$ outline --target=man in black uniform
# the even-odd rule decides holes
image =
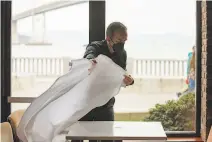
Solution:
[[[106,40],[98,41],[93,42],[87,46],[86,51],[84,55],[84,58],[91,59],[95,59],[98,55],[102,54],[112,59],[115,63],[121,67],[126,70],[127,53],[126,52],[124,48],[125,41],[127,40],[127,30],[126,26],[119,22],[112,22],[108,27],[106,33]],[[115,102],[115,98],[113,97],[104,105],[100,107],[98,107],[94,109],[85,116],[84,117],[79,120],[81,121],[114,121],[114,112],[113,107]],[[123,81],[126,85],[126,86],[131,85],[135,82],[134,81],[131,77],[126,75]],[[96,64],[95,60],[93,60],[95,65]]]

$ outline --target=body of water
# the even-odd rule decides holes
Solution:
[[[187,58],[188,52],[190,52],[195,42],[195,36],[191,36],[183,35],[175,33],[155,34],[147,34],[129,33],[129,37],[125,44],[125,48],[128,54],[128,57],[135,58],[161,59],[183,59]],[[23,44],[22,46],[17,45],[13,45],[12,52],[13,56],[25,57],[25,56],[29,57],[33,57],[37,56],[46,57],[46,56],[55,57],[67,56],[73,58],[81,58],[85,52],[86,46],[89,42],[89,36],[87,31],[76,31],[47,31],[45,34],[45,42],[52,44],[50,45],[38,45],[40,46],[24,45],[25,44],[31,42],[32,36],[30,33],[25,35],[19,35],[19,42]]]
[[[82,58],[86,48],[83,44],[73,44],[71,45],[41,45],[37,46],[23,45],[13,45],[12,48],[12,56],[15,57],[63,57],[78,58]],[[190,51],[188,48],[184,50],[184,49],[173,48],[169,47],[157,48],[148,48],[136,49],[136,47],[131,47],[130,45],[126,45],[126,49],[129,58],[144,59],[186,59],[188,54]]]

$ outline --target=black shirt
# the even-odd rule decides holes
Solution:
[[[126,67],[127,55],[125,50],[121,51],[123,52],[118,53],[114,52],[115,53],[111,53],[107,44],[107,41],[105,40],[101,40],[103,41],[97,41],[93,42],[86,47],[86,52],[85,50],[84,58],[90,59],[94,59],[95,58],[99,55],[101,54],[106,56],[112,59],[114,62],[125,70],[126,70]],[[110,99],[108,103],[107,103],[102,107],[109,107],[113,106],[115,102],[115,98],[114,97]]]

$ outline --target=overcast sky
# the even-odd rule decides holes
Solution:
[[[119,21],[124,23],[128,28],[129,37],[126,45],[128,52],[130,56],[145,56],[150,54],[155,53],[154,57],[161,57],[165,56],[164,50],[169,50],[169,57],[177,56],[187,57],[187,53],[195,43],[196,22],[195,18],[196,12],[196,0],[106,0],[106,26],[110,23],[114,21]],[[72,31],[71,33],[75,34],[73,30],[85,36],[75,37],[79,40],[73,40],[73,35],[67,37],[63,37],[59,36],[58,41],[62,38],[71,38],[67,42],[74,44],[78,47],[78,45],[83,45],[88,43],[89,19],[89,7],[88,3],[77,5],[63,8],[45,13],[45,28],[46,32],[55,31]],[[13,0],[13,15],[34,7],[50,2],[54,1],[56,0]],[[32,17],[29,17],[18,21],[18,33],[25,34],[32,33]],[[152,40],[148,41],[148,48],[143,41],[136,40],[143,37],[141,36],[136,36],[141,34],[145,35],[148,34],[159,35],[164,34],[165,38],[161,39],[164,41],[152,39]],[[175,41],[169,41],[169,34],[179,35],[181,38],[185,39],[184,42],[175,42],[179,39],[171,39]],[[79,50],[80,54],[84,52],[84,48],[82,47],[80,48],[75,48],[75,50]],[[68,50],[74,50],[67,46],[63,46],[69,49],[64,49],[64,54]],[[42,26],[41,22],[39,26]],[[37,29],[36,32],[40,32]]]
[[[142,33],[162,33],[171,32],[187,35],[193,35],[195,32],[195,0],[107,0],[106,5],[106,25],[113,21],[120,21],[126,24],[130,32],[139,31]],[[82,31],[88,29],[88,4],[83,4],[65,8],[64,8],[46,13],[46,29],[51,31],[52,30],[78,30]],[[43,4],[54,0],[13,0],[13,14],[33,7],[34,6]],[[29,32],[32,28],[31,18],[27,18],[19,21],[19,31],[24,32]]]

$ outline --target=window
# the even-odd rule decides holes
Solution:
[[[12,75],[11,79],[12,97],[36,97],[40,95],[61,75],[68,71],[68,63],[70,59],[82,57],[85,50],[85,45],[87,45],[89,41],[89,5],[88,1],[54,1],[24,0],[17,0],[12,2],[12,58],[11,71]],[[13,98],[12,111],[20,109],[26,109],[30,102],[26,103],[22,103],[24,98],[18,98],[17,101]]]
[[[195,82],[195,69],[193,72],[189,59],[193,61],[192,57],[195,57],[192,48],[196,42],[196,28],[195,19],[196,1],[190,0],[185,1],[155,0],[132,0],[128,1],[118,0],[106,0],[106,26],[108,26],[111,22],[118,21],[126,25],[128,29],[128,40],[125,45],[125,48],[128,54],[128,72],[135,78],[135,84],[122,90],[116,98],[115,111],[118,114],[132,115],[127,120],[135,121],[161,121],[166,131],[196,131],[195,126],[196,122],[195,117],[195,88],[193,83]],[[117,117],[117,120],[126,120],[124,116],[122,117]],[[190,81],[187,85],[187,76]],[[179,98],[177,94],[182,94]],[[189,92],[185,90],[189,88]],[[193,87],[188,87],[190,85]]]
[[[166,131],[195,131],[195,103],[194,92],[189,95],[184,95],[179,99],[176,94],[187,87],[186,80],[188,75],[192,75],[190,69],[187,73],[188,61],[188,55],[192,50],[192,46],[195,45],[196,32],[195,25],[195,8],[196,1],[191,0],[185,1],[181,1],[155,0],[151,1],[145,0],[133,0],[124,2],[120,0],[106,0],[106,7],[104,3],[100,3],[102,10],[92,1],[93,6],[89,6],[88,2],[77,2],[71,5],[70,2],[60,1],[68,4],[62,8],[54,5],[54,1],[40,1],[18,0],[12,2],[12,61],[11,65],[12,81],[12,97],[36,97],[46,90],[54,81],[58,77],[66,72],[68,68],[67,63],[71,58],[80,58],[85,50],[85,46],[89,41],[89,29],[90,31],[90,40],[97,39],[103,35],[104,28],[114,21],[119,21],[126,25],[128,29],[128,40],[125,45],[128,55],[128,72],[135,78],[135,84],[122,90],[116,98],[115,110],[116,114],[116,120],[162,121]],[[22,104],[23,101],[16,101],[13,98],[12,111],[19,109],[24,109],[28,106],[30,102]],[[49,10],[39,13],[39,8],[50,3],[55,6],[55,10]],[[106,24],[104,21],[104,8],[106,8]],[[183,115],[189,111],[192,115]],[[89,19],[89,11],[93,17]],[[171,127],[179,124],[179,127]],[[91,7],[97,10],[92,11]],[[163,105],[155,105],[158,103]],[[190,101],[191,103],[184,103]]]

